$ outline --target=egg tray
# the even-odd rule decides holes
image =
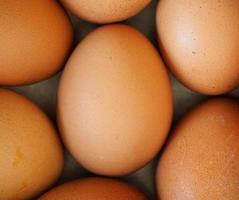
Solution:
[[[15,87],[10,87],[13,89],[28,97],[38,104],[50,117],[56,123],[55,109],[56,105],[56,97],[59,79],[61,75],[61,71],[58,74],[48,80],[27,86]],[[173,88],[174,100],[174,117],[173,124],[179,120],[186,112],[203,100],[208,98],[210,98],[191,91],[186,88],[181,84],[171,75],[170,76]],[[155,172],[159,157],[160,157],[160,152],[158,156],[142,169],[134,173],[124,177],[122,179],[134,185],[143,191],[151,199],[155,199]],[[151,41],[157,49],[155,20],[157,0],[153,0],[148,7],[136,16],[121,23],[130,25],[144,33]],[[65,151],[65,160],[63,172],[57,185],[61,184],[65,182],[79,178],[91,176],[92,174],[81,167],[67,151]],[[69,13],[71,19],[74,27],[75,37],[74,45],[76,46],[87,34],[99,26],[99,25],[88,23],[74,16]],[[238,89],[226,95],[239,99],[239,89]]]

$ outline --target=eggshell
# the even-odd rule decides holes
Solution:
[[[70,49],[73,37],[72,27],[68,17],[57,1],[43,0],[36,0],[32,1],[26,0],[9,0],[0,2],[0,52],[0,84],[5,85],[19,85],[33,83],[48,78],[58,72],[63,65]]]
[[[182,0],[178,1],[172,0],[161,0],[158,5],[157,14],[157,26],[160,49],[167,64],[177,78],[187,87],[197,92],[210,95],[216,95],[225,93],[239,86],[239,58],[238,54],[239,50],[239,0],[193,0]]]
[[[125,175],[142,167],[150,161],[157,153],[160,149],[166,137],[170,126],[172,115],[172,93],[168,75],[159,55],[156,50],[144,35],[129,26],[119,25],[110,25],[101,27],[89,34],[79,45],[74,52],[67,64],[60,82],[58,97],[58,122],[64,143],[73,155],[84,167],[93,172],[99,174],[113,176]]]
[[[5,200],[23,200],[35,197],[48,188],[54,183],[59,176],[62,168],[63,160],[62,149],[55,130],[52,124],[44,113],[33,103],[21,95],[6,89],[0,89],[0,169],[0,199]]]
[[[109,23],[121,21],[131,17],[137,14],[151,2],[151,0],[106,0],[102,1],[88,0],[61,0],[62,4],[67,8],[76,15],[85,20],[97,23]]]
[[[182,119],[174,130],[160,161],[157,174],[157,189],[161,200],[211,200],[215,199],[226,200],[234,200],[239,199],[239,188],[238,186],[239,176],[239,104],[237,101],[225,98],[217,98],[205,102],[197,107]]]
[[[42,196],[39,200],[70,200],[68,199],[75,200],[131,200],[147,200],[146,196],[135,188],[121,181],[115,179],[99,178],[87,178],[78,180],[64,184],[55,188]]]

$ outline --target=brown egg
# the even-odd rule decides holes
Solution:
[[[115,179],[99,178],[86,178],[84,179],[75,181],[64,184],[55,188],[42,196],[39,200],[70,200],[68,199],[75,200],[131,200],[147,200],[146,196],[135,188],[134,187],[123,182]]]
[[[237,101],[225,98],[217,98],[203,103],[190,112],[175,128],[159,163],[157,175],[157,189],[161,200],[234,200],[239,199],[239,112],[239,104]]]
[[[73,36],[72,31],[72,27],[68,17],[57,1],[41,0],[36,0],[32,1],[26,0],[8,0],[0,2],[0,14],[1,12],[0,23],[0,84],[5,85],[17,85],[33,83],[50,77],[60,70],[64,63],[71,46]]]
[[[0,199],[5,200],[20,200],[31,199],[51,186],[59,176],[61,172],[63,161],[62,149],[58,139],[56,131],[46,115],[33,103],[21,95],[6,89],[0,89],[0,169]]]
[[[168,75],[161,59],[156,50],[146,37],[136,30],[128,26],[119,24],[100,27],[88,35],[77,47],[67,64],[62,77],[60,84],[58,96],[58,122],[64,142],[75,158],[87,169],[97,174],[113,176],[125,175],[142,167],[150,161],[157,153],[160,149],[166,137],[170,126],[172,115],[172,93]]]
[[[102,1],[88,0],[61,0],[61,1],[65,7],[66,6],[71,12],[85,20],[97,23],[109,23],[121,21],[131,17],[137,14],[151,2],[151,0],[106,0]]]
[[[157,14],[157,24],[159,43],[165,61],[176,77],[179,80],[187,87],[197,92],[210,95],[216,95],[225,93],[235,88],[239,85],[239,58],[238,54],[239,50],[239,0],[193,0],[182,0],[178,1],[172,0],[160,0],[158,5]]]

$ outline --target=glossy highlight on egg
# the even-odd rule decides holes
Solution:
[[[157,24],[158,39],[160,50],[167,65],[178,80],[190,89],[196,92],[207,95],[220,95],[229,92],[239,86],[239,58],[238,54],[239,50],[239,1],[235,0],[196,0],[192,1],[188,0],[177,1],[171,0],[160,0],[158,4],[156,20]]]

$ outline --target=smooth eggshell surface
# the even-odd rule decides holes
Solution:
[[[239,85],[239,58],[238,54],[239,50],[239,0],[193,0],[182,0],[178,1],[172,0],[161,0],[158,5],[157,14],[157,24],[159,43],[162,54],[167,64],[176,77],[180,81],[189,88],[197,92],[210,95],[216,95],[225,93],[235,88]]]
[[[74,52],[67,64],[60,82],[58,97],[58,122],[63,140],[65,144],[73,155],[84,167],[93,172],[98,174],[114,176],[123,175],[127,174],[144,166],[157,154],[164,142],[171,124],[172,112],[172,93],[168,75],[161,59],[156,50],[146,37],[136,30],[128,26],[119,24],[104,26],[97,29],[88,35],[79,45]]]
[[[31,1],[27,0],[8,0],[4,1],[0,1],[0,51],[0,84],[5,85],[19,85],[32,83],[46,79],[58,72],[65,62],[70,49],[73,37],[72,27],[68,17],[60,5],[56,1],[46,0],[35,0]]]
[[[135,188],[121,181],[115,179],[97,178],[87,178],[85,179],[79,180],[67,183],[57,187],[53,189],[38,199],[41,200],[70,200],[68,199],[75,200],[130,200],[147,200],[146,196]]]
[[[51,187],[60,175],[63,163],[63,155],[61,145],[58,139],[56,131],[46,115],[33,103],[21,95],[6,89],[0,89],[0,169],[0,199],[5,200],[22,200],[34,198],[42,192]]]
[[[227,200],[234,200],[239,199],[239,158],[239,103],[235,100],[223,98],[217,98],[205,102],[197,107],[182,119],[172,133],[172,136],[166,146],[159,164],[157,175],[157,189],[161,200],[210,200],[214,199]]]
[[[150,3],[151,0],[106,0],[102,1],[88,0],[61,0],[62,4],[67,8],[75,14],[85,20],[97,23],[110,23],[124,20],[131,17],[135,15],[139,12]]]

